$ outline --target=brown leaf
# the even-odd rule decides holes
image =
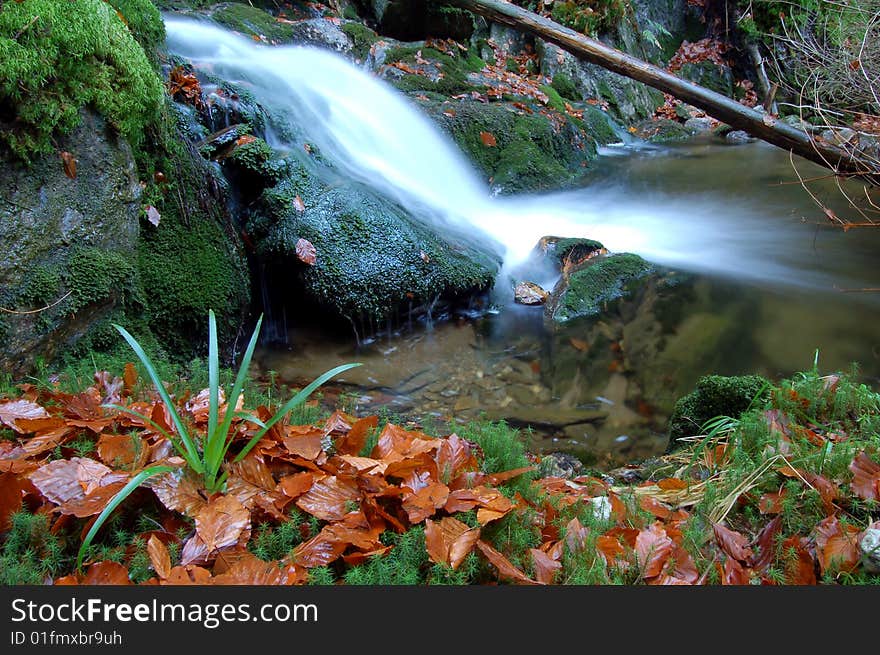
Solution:
[[[125,391],[129,394],[132,392],[138,380],[138,374],[137,369],[133,363],[127,362],[124,368],[123,378]]]
[[[442,440],[435,456],[440,480],[447,483],[465,470],[476,470],[479,466],[468,441],[454,433]]]
[[[170,510],[179,512],[191,517],[195,518],[206,504],[206,500],[200,493],[200,482],[186,469],[181,469],[177,471],[157,475],[145,481],[144,485],[152,489],[164,506]]]
[[[119,481],[96,489],[92,492],[82,497],[74,498],[60,505],[58,509],[62,514],[75,516],[79,518],[83,518],[100,514],[113,498],[125,485],[125,481]]]
[[[587,352],[590,346],[588,342],[584,340],[572,337],[569,341],[573,347],[577,350],[581,352]]]
[[[360,499],[360,491],[350,482],[341,480],[335,476],[329,476],[316,481],[308,491],[297,499],[296,504],[302,510],[325,521],[341,521],[347,512],[346,503],[350,501],[356,501]]]
[[[378,416],[370,416],[356,420],[346,435],[338,439],[335,443],[336,453],[343,455],[358,455],[366,443],[370,430],[374,429],[378,424]]]
[[[277,561],[264,561],[249,553],[244,553],[223,573],[215,576],[212,580],[213,585],[227,585],[270,586],[287,585],[305,581],[306,577],[305,572],[295,567],[280,567]]]
[[[167,579],[171,571],[171,561],[169,552],[165,544],[156,536],[152,534],[147,543],[147,552],[149,556],[152,567],[160,579]]]
[[[602,555],[607,565],[612,566],[617,559],[625,555],[626,550],[617,537],[605,535],[600,535],[596,541],[596,548]]]
[[[80,500],[86,495],[87,491],[91,491],[100,486],[105,476],[112,473],[111,469],[93,460],[86,458],[74,457],[68,460],[60,459],[49,463],[30,474],[30,479],[43,495],[51,501],[59,505],[75,499]]]
[[[771,564],[775,556],[775,538],[782,526],[782,516],[776,516],[763,528],[756,538],[754,544],[757,550],[749,563],[751,568],[762,574]]]
[[[421,489],[405,498],[402,506],[408,517],[411,524],[417,524],[434,515],[437,509],[442,508],[448,499],[450,492],[447,486],[441,483],[435,483]]]
[[[67,177],[71,179],[76,179],[77,175],[77,161],[71,153],[63,150],[60,155],[64,172]]]
[[[315,266],[317,259],[317,252],[315,246],[309,241],[301,237],[297,242],[295,248],[298,259],[309,266]]]
[[[323,431],[312,426],[288,426],[287,431],[287,435],[283,439],[284,445],[290,453],[308,460],[316,460],[323,451],[323,442],[324,435]]]
[[[722,525],[713,523],[712,525],[716,540],[725,552],[731,557],[741,562],[745,562],[753,557],[753,553],[751,549],[748,545],[748,540],[745,536]]]
[[[515,566],[501,553],[482,540],[477,540],[476,546],[486,558],[495,568],[502,579],[506,579],[516,583],[533,585],[542,584],[531,579]]]
[[[299,497],[310,489],[313,483],[314,475],[309,472],[302,472],[282,477],[276,488],[286,496],[295,499]]]
[[[250,514],[237,499],[231,496],[223,496],[210,502],[201,510],[196,518],[196,533],[203,541],[209,553],[236,544],[244,531],[250,529]]]
[[[569,521],[565,528],[565,543],[568,550],[571,554],[575,555],[581,552],[585,549],[587,540],[589,533],[589,529],[584,526],[580,523],[579,519],[575,517]]]
[[[859,527],[849,524],[841,524],[836,516],[830,516],[816,525],[816,536],[817,558],[820,566],[820,570],[823,574],[830,569],[839,572],[848,572],[853,570],[858,566],[860,555],[858,544]]]
[[[680,490],[687,489],[690,485],[686,482],[677,478],[666,478],[660,480],[656,483],[659,488],[663,490]]]
[[[750,585],[751,578],[747,570],[735,558],[727,557],[723,566],[716,562],[717,567],[719,572],[722,585]]]
[[[485,131],[480,131],[480,139],[484,146],[489,147],[493,147],[497,146],[497,141],[495,137],[492,133]]]
[[[524,474],[535,470],[535,466],[528,466],[501,472],[489,474],[486,476],[486,480],[493,485],[497,485]]]
[[[533,548],[529,550],[534,565],[536,578],[539,583],[546,584],[553,584],[556,574],[562,567],[561,562],[552,559],[548,554],[541,550]]]
[[[769,492],[762,495],[758,503],[758,509],[763,514],[779,514],[782,510],[782,503],[786,495],[785,490],[784,489],[778,492]]]
[[[868,500],[880,500],[880,466],[869,457],[866,452],[861,452],[853,461],[849,468],[854,474],[851,484],[852,489],[854,493],[863,499]]]
[[[25,430],[18,426],[16,422],[20,419],[35,419],[48,418],[49,414],[43,407],[32,401],[23,399],[12,401],[0,402],[0,423],[4,424],[19,433],[25,433]]]
[[[120,468],[130,466],[144,459],[148,453],[148,446],[145,440],[139,436],[103,434],[97,442],[97,452],[101,460],[106,464],[116,468]]]
[[[311,568],[325,566],[339,558],[346,548],[348,544],[341,543],[332,535],[326,533],[322,530],[318,535],[295,548],[292,554],[293,561],[298,565],[307,568]]]
[[[662,519],[668,519],[673,512],[668,507],[653,497],[648,495],[641,495],[638,500],[640,507],[644,510],[652,514],[656,517]]]
[[[111,561],[103,561],[92,564],[89,568],[81,584],[86,585],[129,585],[134,584],[130,581],[128,570],[121,564]]]
[[[791,585],[816,585],[816,580],[814,560],[808,549],[808,540],[795,535],[783,541],[783,549],[786,554],[785,569],[785,583]],[[789,550],[793,553],[793,557],[788,557]]]
[[[643,577],[650,578],[660,574],[674,548],[673,542],[667,534],[661,523],[655,522],[647,528],[640,531],[636,539],[636,555]]]
[[[14,473],[5,472],[0,474],[0,533],[6,532],[10,526],[10,519],[12,515],[21,509],[23,500],[26,493],[33,491],[33,485],[30,480],[23,476],[18,475]]]

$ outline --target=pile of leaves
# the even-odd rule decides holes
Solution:
[[[461,434],[438,438],[370,416],[359,418],[337,411],[314,424],[277,423],[244,459],[232,464],[236,444],[245,444],[253,433],[252,422],[233,420],[226,491],[209,496],[151,421],[170,432],[167,408],[141,384],[131,364],[119,378],[100,371],[91,387],[74,394],[43,386],[23,385],[0,401],[0,421],[12,438],[0,441],[0,531],[3,553],[25,540],[18,529],[24,514],[45,520],[45,544],[66,540],[71,551],[116,492],[144,467],[164,463],[175,471],[155,477],[117,509],[117,525],[91,551],[84,572],[71,570],[70,560],[43,580],[57,584],[285,584],[349,582],[576,584],[795,584],[877,582],[880,484],[880,403],[876,394],[839,376],[813,376],[777,387],[768,406],[720,422],[683,451],[638,469],[646,481],[620,485],[613,477],[597,473],[569,479],[538,475],[545,468],[538,456],[526,458],[515,432],[495,423],[465,427]],[[196,431],[207,424],[208,392],[180,393],[173,401]],[[128,405],[150,421],[107,407],[108,403]],[[245,405],[242,396],[221,411],[240,411]],[[265,419],[270,409],[260,405],[251,414]],[[394,575],[381,572],[383,563],[393,563]],[[29,556],[48,545],[36,543]]]

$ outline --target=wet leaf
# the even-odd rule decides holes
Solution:
[[[124,368],[123,378],[125,391],[129,394],[132,392],[138,380],[138,374],[137,369],[133,363],[127,362]]]
[[[165,579],[169,577],[171,570],[171,561],[169,552],[165,544],[156,536],[152,534],[147,543],[147,551],[152,567],[160,579]]]
[[[585,549],[587,540],[589,533],[589,529],[584,526],[580,523],[579,519],[575,517],[569,521],[565,528],[565,543],[568,550],[571,554],[576,555]]]
[[[751,578],[747,570],[743,567],[741,563],[732,557],[728,557],[725,561],[723,567],[720,563],[716,563],[722,585],[749,585],[751,582]]]
[[[554,560],[547,553],[535,548],[529,550],[534,566],[536,578],[539,583],[546,584],[553,584],[556,574],[562,567],[561,562]]]
[[[791,536],[783,542],[783,548],[785,555],[785,579],[787,585],[816,585],[816,580],[814,560],[808,549],[808,540],[797,536]]]
[[[649,578],[659,575],[674,549],[674,545],[660,522],[655,522],[645,529],[640,531],[636,539],[636,544],[635,548],[638,562],[644,578]]]
[[[63,150],[60,154],[63,169],[66,176],[71,179],[76,179],[77,175],[77,161],[72,153]]]
[[[475,470],[479,467],[473,452],[469,443],[454,433],[442,441],[436,453],[435,459],[441,481],[448,483],[452,479],[465,470]]]
[[[411,524],[417,524],[434,515],[436,511],[444,506],[450,494],[449,488],[445,485],[441,483],[434,483],[421,489],[417,492],[404,499],[403,508],[406,513]]]
[[[237,499],[231,496],[223,496],[210,502],[201,510],[196,518],[196,534],[201,538],[209,552],[231,546],[237,543],[245,530],[250,530],[250,514]]]
[[[33,483],[45,497],[56,504],[60,505],[75,499],[81,499],[86,495],[87,491],[91,491],[100,486],[105,476],[112,473],[111,469],[96,461],[86,458],[74,457],[68,460],[56,460],[45,465],[31,474],[30,478]]]
[[[656,517],[662,519],[668,519],[673,512],[668,507],[656,499],[649,495],[641,495],[638,500],[639,506],[644,510],[652,514]]]
[[[302,262],[310,266],[315,266],[317,259],[317,253],[316,249],[312,243],[304,238],[300,238],[297,242],[295,248],[298,259]]]
[[[817,557],[822,573],[832,570],[838,572],[850,572],[858,566],[860,555],[858,544],[859,527],[849,524],[842,524],[836,516],[831,516],[818,523],[815,529]]]
[[[295,504],[304,511],[325,521],[341,521],[347,512],[346,503],[350,501],[356,501],[360,499],[360,493],[356,487],[348,481],[344,482],[335,476],[328,476],[315,482],[308,491],[297,499]]]
[[[230,585],[267,586],[287,585],[305,581],[307,574],[295,567],[280,567],[276,561],[264,561],[249,553],[244,553],[226,571],[212,579],[212,584],[219,585]]]
[[[666,478],[660,480],[656,483],[659,488],[663,490],[680,490],[687,489],[690,485],[686,482],[677,478]]]
[[[152,489],[164,506],[170,510],[179,512],[194,518],[206,504],[206,500],[200,493],[200,484],[194,476],[184,469],[178,471],[154,476],[145,482],[144,486]]]
[[[314,476],[311,472],[303,472],[283,477],[278,483],[277,488],[280,492],[292,499],[296,499],[309,490],[313,484]]]
[[[336,452],[342,455],[356,455],[363,449],[370,431],[378,426],[378,416],[370,416],[356,420],[346,435],[340,438],[335,442]]]
[[[497,141],[495,137],[492,133],[485,131],[480,131],[480,139],[483,145],[487,147],[497,147]]]
[[[741,562],[749,561],[753,556],[753,552],[748,545],[748,540],[745,536],[722,525],[713,523],[712,525],[714,534],[717,541],[723,550],[731,557]]]
[[[13,473],[5,472],[0,474],[0,534],[9,529],[11,515],[20,510],[25,495],[33,490],[33,484],[27,477]]]
[[[868,500],[880,500],[880,466],[863,451],[854,459],[849,468],[853,475],[851,485],[853,492],[863,499]]]
[[[85,496],[74,498],[60,505],[58,509],[64,514],[84,518],[99,514],[110,502],[113,498],[125,485],[126,481],[120,481],[100,487]]]
[[[781,516],[776,516],[763,528],[756,538],[753,544],[756,550],[749,564],[754,569],[761,574],[770,566],[775,556],[775,539],[782,526],[782,520]]]
[[[782,503],[786,495],[784,489],[783,491],[763,494],[759,500],[758,505],[758,509],[763,514],[779,514],[782,510]]]
[[[18,419],[37,419],[48,418],[49,414],[43,407],[32,401],[22,399],[12,401],[0,402],[0,423],[4,424],[20,434],[26,431],[17,425]]]
[[[138,436],[103,434],[98,440],[96,449],[100,459],[106,464],[118,468],[131,466],[145,459],[148,452],[148,447],[144,439]]]
[[[133,584],[129,577],[128,570],[121,564],[111,561],[102,561],[91,565],[88,570],[81,584],[86,585],[129,585]]]
[[[323,532],[295,548],[292,554],[293,560],[297,565],[307,568],[312,568],[325,566],[339,558],[348,546],[338,541],[335,537]]]
[[[622,559],[626,553],[626,549],[616,537],[605,535],[600,535],[596,541],[596,549],[600,552],[608,566],[613,565],[618,558]]]
[[[319,429],[309,426],[289,426],[287,429],[287,435],[283,439],[284,445],[290,453],[308,460],[316,460],[323,451],[323,443],[324,433]]]
[[[482,540],[477,540],[476,546],[485,557],[496,569],[500,578],[508,580],[515,583],[533,585],[542,584],[531,579],[515,566],[501,553]]]

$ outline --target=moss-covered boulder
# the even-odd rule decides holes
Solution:
[[[69,132],[79,122],[81,109],[91,107],[104,118],[135,148],[141,143],[147,126],[157,119],[162,103],[162,86],[136,36],[148,43],[156,43],[162,28],[149,20],[136,20],[130,29],[112,6],[102,0],[82,0],[72,3],[49,0],[29,0],[22,3],[4,3],[0,12],[0,150],[10,151],[17,157],[28,161],[33,155],[52,152],[52,136]],[[139,2],[130,1],[115,3],[133,14],[132,8],[146,9]]]
[[[578,318],[595,316],[602,312],[605,304],[622,298],[632,293],[633,289],[649,276],[657,270],[654,266],[637,255],[625,253],[594,257],[561,278],[554,289],[550,300],[545,307],[545,316],[551,321],[560,324]]]
[[[735,376],[726,376],[712,375],[701,378],[692,392],[679,399],[669,420],[669,450],[675,449],[678,438],[700,434],[706,421],[719,416],[727,416],[737,418],[750,407],[759,407],[769,398],[770,384],[766,378],[757,375]]]
[[[68,135],[58,137],[58,147],[76,158],[76,179],[65,175],[58,154],[32,156],[32,165],[9,161],[0,163],[0,243],[0,305],[7,311],[0,312],[0,369],[18,376],[30,371],[38,358],[49,362],[56,354],[70,349],[85,334],[114,314],[118,317],[124,309],[142,310],[143,302],[134,257],[137,245],[141,190],[132,149],[98,116],[89,112],[80,117],[80,124]]]
[[[301,287],[307,301],[335,316],[366,322],[396,316],[422,305],[429,305],[438,299],[466,299],[490,287],[500,266],[500,259],[489,244],[479,242],[464,234],[430,224],[410,215],[392,202],[347,183],[324,184],[301,166],[295,166],[289,177],[263,193],[247,229],[256,236],[265,235],[259,242],[259,253],[272,271],[272,283],[281,288]],[[316,258],[314,264],[304,263],[296,252],[301,238],[315,246]]]

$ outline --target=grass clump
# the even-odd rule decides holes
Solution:
[[[101,0],[79,0],[74,3],[51,0],[30,0],[22,3],[5,3],[0,11],[0,126],[0,147],[27,162],[35,155],[52,151],[54,137],[68,132],[79,123],[81,109],[93,106],[135,147],[142,142],[145,128],[158,118],[163,96],[162,85],[143,50],[112,6]]]

